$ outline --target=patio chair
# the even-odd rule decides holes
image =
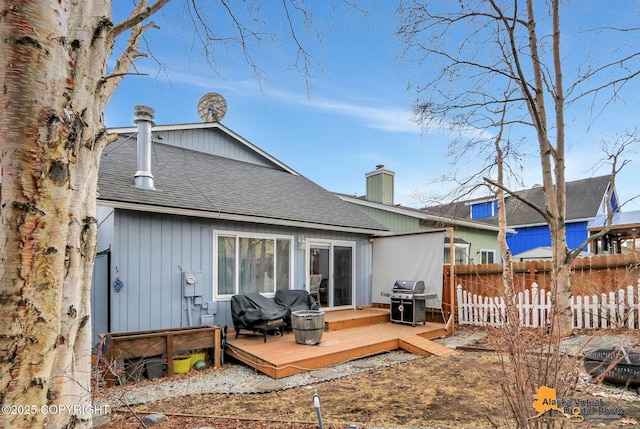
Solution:
[[[268,332],[278,330],[282,336],[286,325],[285,318],[287,314],[287,308],[276,303],[272,300],[264,297],[258,293],[252,293],[241,295],[233,295],[231,301],[231,309],[235,332],[235,338],[237,338],[241,330],[249,330],[253,332],[262,332],[265,343]]]
[[[276,293],[274,302],[287,308],[287,315],[285,316],[286,328],[290,329],[292,325],[291,322],[291,313],[295,311],[314,310],[319,310],[319,306],[311,295],[305,289],[299,289],[295,290],[278,290]]]
[[[322,305],[320,295],[321,291],[323,292],[325,291],[321,288],[322,280],[322,274],[315,274],[310,276],[309,294],[313,297],[315,297],[316,301],[320,307]]]

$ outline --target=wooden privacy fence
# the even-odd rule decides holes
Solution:
[[[575,295],[589,295],[607,293],[618,290],[637,283],[640,278],[640,252],[635,253],[610,255],[600,255],[576,259],[573,263],[571,269],[571,287]],[[504,268],[502,264],[477,264],[475,265],[455,265],[454,270],[454,284],[462,284],[465,290],[484,296],[494,296],[499,294],[502,289],[502,274]],[[540,289],[551,290],[551,279],[552,261],[528,261],[526,262],[515,262],[513,266],[515,287],[516,291],[522,291],[534,283],[538,284]],[[448,276],[452,275],[451,270],[445,266],[445,279],[444,284],[448,284]]]
[[[631,286],[606,293],[589,295],[573,296],[571,300],[573,327],[578,329],[591,328],[615,328],[640,329],[640,279],[636,286]],[[458,321],[460,325],[482,325],[501,326],[506,319],[506,306],[504,297],[497,296],[489,297],[465,291],[460,283],[456,288],[457,300]],[[534,328],[545,326],[548,322],[551,306],[551,292],[539,288],[537,283],[533,283],[531,289],[518,292],[514,298],[519,320],[521,326]]]

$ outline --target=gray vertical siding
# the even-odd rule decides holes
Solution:
[[[373,245],[366,240],[359,240],[356,245],[356,271],[358,275],[356,278],[356,306],[364,306],[372,304],[372,273],[373,269],[372,264],[372,253]]]
[[[92,344],[96,344],[100,342],[99,334],[109,332],[108,319],[109,292],[108,275],[108,268],[109,254],[106,252],[97,255],[95,260],[94,269],[94,274],[92,278],[91,297],[91,315],[92,337]]]
[[[109,249],[109,245],[113,242],[114,228],[114,221],[113,216],[114,212],[113,208],[98,206],[96,211],[98,222],[98,243],[97,252],[101,252]]]
[[[273,164],[253,150],[241,144],[229,135],[216,128],[205,128],[203,129],[177,130],[153,132],[154,140],[162,143],[185,148],[211,154],[222,156],[228,158],[252,163],[269,167],[273,167]]]
[[[116,332],[188,326],[185,300],[182,296],[182,282],[181,271],[200,271],[203,284],[203,295],[202,300],[205,305],[213,300],[213,230],[239,231],[293,236],[294,254],[294,288],[302,287],[305,276],[305,249],[299,247],[298,238],[301,234],[308,238],[356,241],[356,305],[365,305],[371,303],[371,245],[364,235],[231,222],[119,210],[113,214],[114,229],[111,258],[111,279],[120,278],[124,284],[121,292],[111,292],[111,331]],[[232,326],[229,301],[218,301],[215,324]],[[193,324],[200,324],[199,314],[208,312],[204,307],[198,311],[193,310]]]

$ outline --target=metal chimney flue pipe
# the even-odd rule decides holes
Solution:
[[[134,122],[137,126],[137,170],[134,176],[134,180],[135,186],[139,188],[155,190],[154,179],[151,172],[152,132],[152,127],[156,124],[153,122],[155,111],[150,107],[139,105],[134,106]]]

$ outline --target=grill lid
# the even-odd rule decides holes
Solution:
[[[425,289],[424,281],[410,280],[397,280],[394,284],[392,290],[396,293],[409,293],[420,294],[424,293]]]

